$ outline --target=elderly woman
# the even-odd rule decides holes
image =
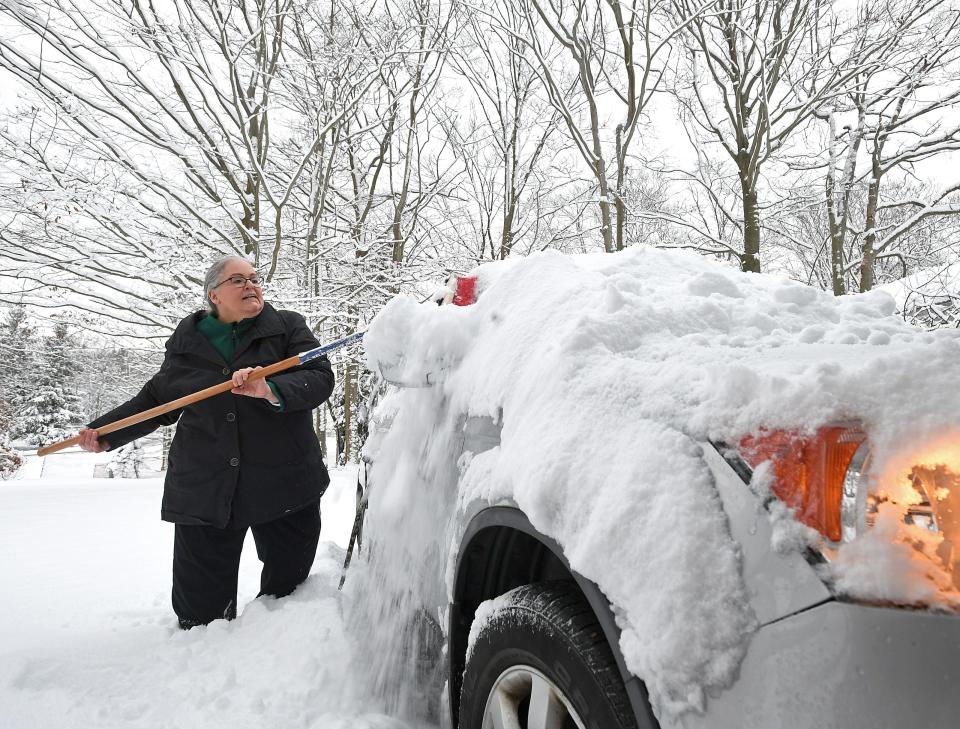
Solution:
[[[239,561],[246,531],[251,528],[262,567],[260,595],[286,596],[307,577],[316,553],[320,529],[319,501],[329,481],[312,423],[312,411],[330,396],[335,380],[326,356],[265,379],[248,380],[250,373],[263,366],[320,345],[301,315],[277,309],[264,302],[260,278],[247,260],[232,256],[216,260],[205,276],[205,293],[209,309],[184,318],[167,342],[163,365],[135,397],[90,423],[80,434],[80,447],[93,452],[115,449],[160,427],[179,421],[170,450],[160,517],[175,524],[172,602],[181,627],[185,629],[221,618],[235,618]],[[97,427],[229,379],[236,385],[231,391],[99,438]]]

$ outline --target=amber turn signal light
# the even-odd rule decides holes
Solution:
[[[786,431],[772,431],[744,438],[740,443],[740,453],[753,469],[765,461],[770,461],[773,472],[772,492],[795,512],[797,519],[833,542],[840,542],[843,536],[842,505],[845,479],[853,457],[865,439],[864,433],[856,428],[830,426],[820,428],[812,436]]]

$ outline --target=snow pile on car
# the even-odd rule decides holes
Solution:
[[[438,307],[398,296],[373,321],[365,340],[369,366],[407,384],[439,383],[434,387],[403,389],[385,406],[402,417],[377,446],[374,482],[388,487],[383,508],[415,527],[392,534],[390,540],[416,539],[411,555],[428,539],[423,529],[448,546],[457,539],[451,523],[437,523],[443,468],[444,448],[426,446],[436,434],[453,430],[457,414],[488,415],[503,422],[501,445],[459,463],[459,505],[476,498],[515,501],[537,529],[559,541],[573,568],[596,582],[611,600],[622,629],[621,648],[629,669],[646,682],[657,715],[666,718],[702,708],[705,694],[731,683],[755,622],[739,574],[739,558],[698,443],[710,439],[733,442],[762,428],[807,429],[854,417],[868,430],[877,452],[894,458],[906,445],[957,427],[960,392],[954,381],[960,341],[957,331],[922,332],[896,318],[892,297],[881,292],[837,298],[807,286],[771,276],[746,274],[690,253],[635,248],[618,254],[569,256],[550,253],[478,268],[480,298],[473,307]],[[847,568],[847,589],[856,593],[855,570]],[[418,508],[433,517],[415,517]]]

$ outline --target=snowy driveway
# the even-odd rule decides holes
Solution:
[[[323,501],[324,529],[312,576],[295,594],[284,600],[262,599],[253,603],[260,571],[252,541],[248,541],[241,564],[239,600],[243,613],[234,623],[221,622],[185,633],[177,630],[169,602],[173,526],[159,521],[161,479],[121,480],[76,477],[91,470],[85,456],[69,454],[49,460],[43,477],[0,482],[0,580],[4,618],[0,623],[0,729],[119,727],[322,727],[326,729],[406,729],[412,725],[381,714],[351,666],[354,647],[344,628],[344,612],[350,608],[335,588],[352,519],[354,473],[351,469],[331,471],[333,482]]]

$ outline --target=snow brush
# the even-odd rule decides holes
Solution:
[[[104,435],[144,421],[231,390],[234,386],[232,379],[218,385],[212,386],[161,405],[96,428],[98,435]],[[249,374],[247,381],[261,379],[315,359],[324,354],[361,340],[366,332],[362,331],[346,337],[287,358]],[[36,454],[43,456],[59,451],[79,443],[80,437],[79,435],[39,448]]]

